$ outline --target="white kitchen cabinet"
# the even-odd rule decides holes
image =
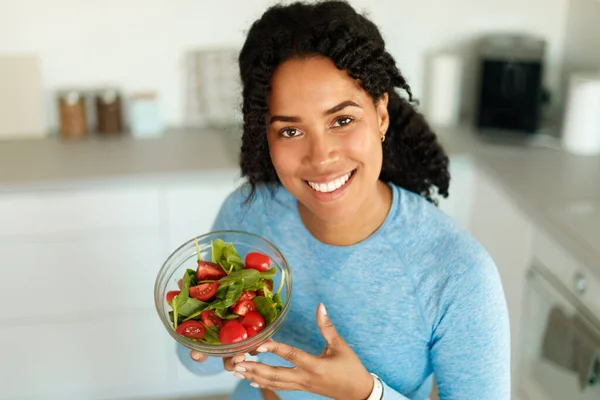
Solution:
[[[24,235],[47,234],[53,235],[61,233],[98,230],[103,229],[118,229],[132,227],[155,227],[159,225],[159,191],[157,187],[132,187],[128,188],[118,187],[106,187],[75,190],[33,191],[25,193],[16,193],[0,196],[0,237],[8,235]]]
[[[475,177],[469,231],[486,249],[496,263],[502,282],[507,302],[510,320],[512,371],[512,381],[516,382],[519,375],[518,361],[520,357],[519,345],[520,341],[520,334],[523,328],[522,319],[524,298],[526,283],[526,275],[532,261],[534,227],[532,223],[496,181],[493,175],[489,174],[484,170],[478,170]]]
[[[439,208],[456,221],[460,225],[467,230],[469,228],[472,210],[473,193],[473,189],[475,182],[475,173],[471,159],[467,157],[454,156],[450,160],[450,171],[451,179],[448,198],[444,198],[439,201]]]
[[[161,232],[156,228],[98,233],[86,232],[76,236],[66,235],[40,235],[3,239],[0,243],[0,259],[2,271],[3,289],[0,293],[0,322],[8,320],[26,323],[43,321],[56,318],[85,315],[97,312],[123,312],[151,308],[151,292],[155,278],[163,259]]]
[[[210,231],[221,205],[226,198],[241,182],[237,171],[215,175],[207,178],[201,183],[187,182],[171,185],[165,189],[166,219],[168,226],[169,247],[174,250],[188,240]]]
[[[0,399],[73,399],[124,398],[128,396],[141,396],[164,392],[167,381],[169,342],[165,340],[160,322],[152,308],[128,313],[92,313],[69,320],[42,323],[35,320],[15,326],[2,324],[0,331],[0,352],[2,359],[0,366]]]

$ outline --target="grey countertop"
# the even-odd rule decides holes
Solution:
[[[138,140],[128,136],[107,139],[93,138],[81,141],[67,142],[54,137],[44,139],[0,142],[0,192],[83,184],[93,182],[170,179],[184,175],[213,174],[238,170],[239,136],[232,130],[179,130],[167,132],[162,138]],[[448,129],[435,129],[450,156],[467,156],[495,178],[502,188],[537,225],[546,230],[583,262],[600,272],[600,156],[575,156],[549,147],[491,142],[467,127]]]

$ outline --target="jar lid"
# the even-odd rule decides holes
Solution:
[[[71,106],[76,104],[83,100],[84,95],[83,92],[82,92],[75,90],[65,90],[58,93],[59,99],[62,99],[67,105]]]
[[[118,93],[116,89],[108,88],[106,89],[100,90],[98,94],[98,98],[104,103],[109,104],[115,102],[118,96]]]

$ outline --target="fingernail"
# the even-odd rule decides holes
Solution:
[[[235,377],[241,379],[245,379],[245,377],[241,374],[237,372],[236,372],[232,375]]]
[[[259,388],[259,385],[253,382],[254,383],[252,383],[249,385],[255,388]]]
[[[323,315],[326,316],[327,316],[327,311],[325,306],[322,302],[321,304],[321,310]]]
[[[233,361],[234,363],[235,364],[245,361],[245,356],[238,356],[236,357],[235,357]]]
[[[245,368],[241,366],[238,366],[234,368],[234,371],[241,372],[246,372],[246,369]]]
[[[194,361],[199,361],[201,358],[201,354],[197,352],[192,352],[191,355],[192,359],[196,360]]]
[[[255,350],[258,352],[266,352],[269,350],[265,347],[261,347],[263,346],[260,347]]]

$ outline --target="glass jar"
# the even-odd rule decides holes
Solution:
[[[99,134],[120,134],[123,132],[122,111],[122,107],[121,98],[117,90],[108,88],[97,93],[96,98],[97,129]]]
[[[60,133],[63,138],[81,138],[87,136],[87,117],[85,99],[85,93],[75,90],[66,90],[58,93],[59,121],[60,126],[59,129]]]

